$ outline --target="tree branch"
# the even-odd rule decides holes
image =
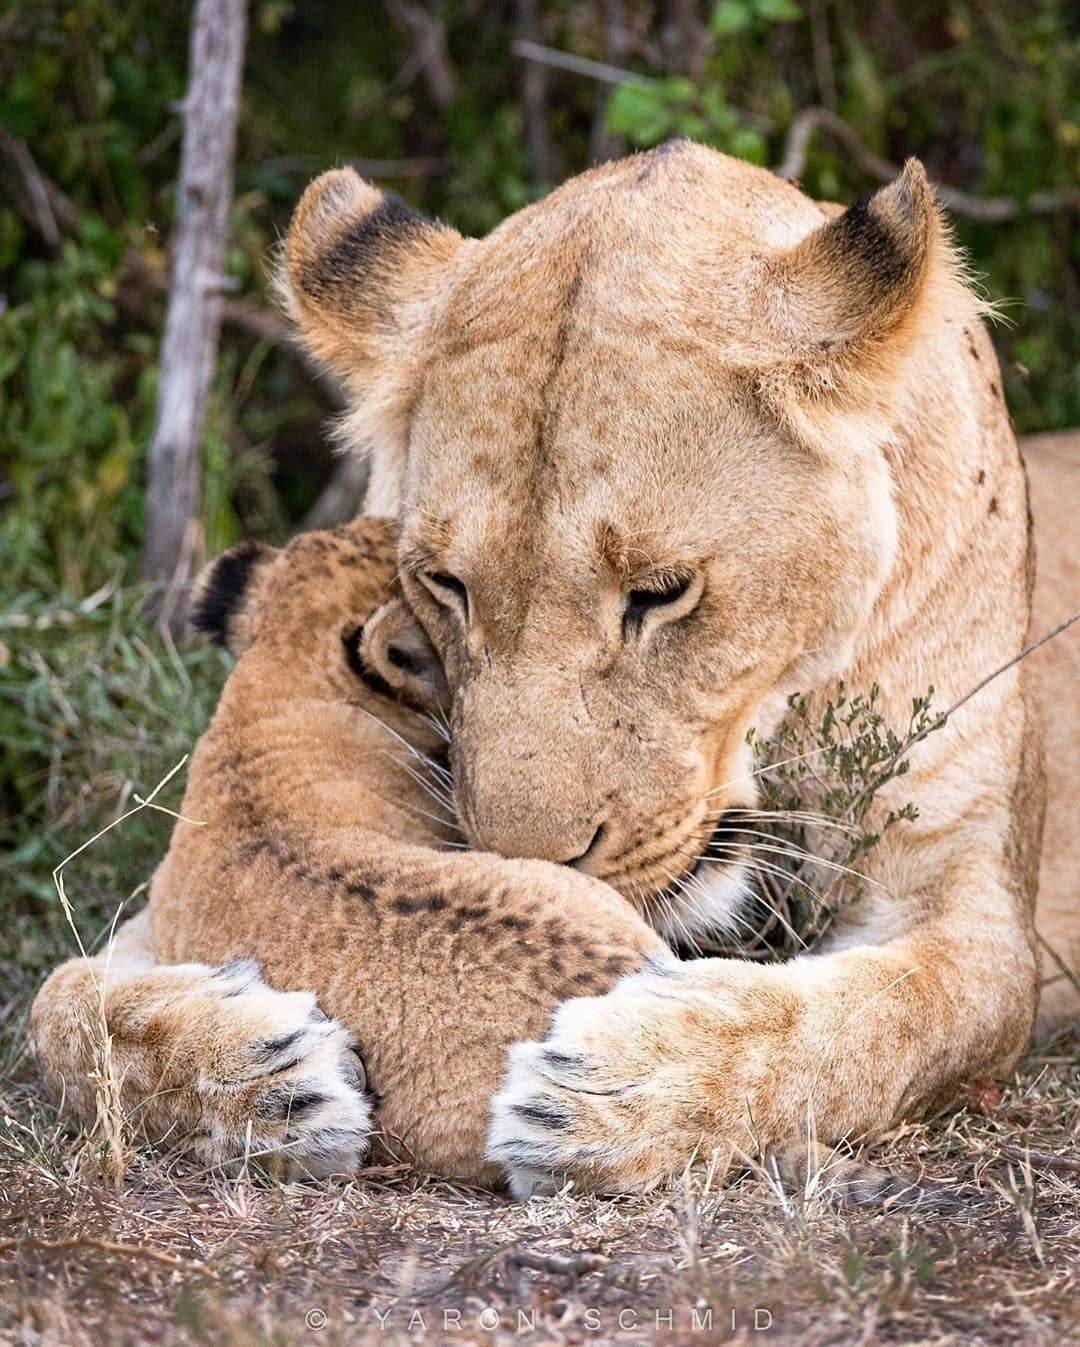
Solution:
[[[654,78],[607,62],[600,62],[529,41],[518,39],[511,44],[512,53],[522,59],[616,86],[631,84],[649,88],[656,87],[662,82]],[[767,134],[775,129],[775,123],[768,117],[739,108],[732,108],[748,125]]]
[[[593,123],[590,141],[592,161],[596,163],[615,158],[626,153],[626,140],[607,129],[607,113],[611,95],[607,91],[602,83],[598,83],[595,93]],[[606,65],[616,69],[626,53],[625,22],[622,7],[622,0],[602,0],[601,9],[603,20],[603,49]]]
[[[222,302],[220,284],[232,191],[232,173],[246,32],[246,0],[197,0],[192,23],[177,208],[176,240],[163,341],[160,356],[156,423],[148,454],[146,525],[140,573],[146,578],[166,582],[166,595],[158,615],[174,630],[182,620],[182,596],[193,567],[198,538],[201,446],[206,407],[216,361]]]
[[[73,234],[78,229],[78,211],[67,197],[41,173],[24,141],[12,136],[0,125],[0,153],[9,166],[14,179],[16,204],[26,223],[38,233],[50,253],[54,255],[59,252],[63,235]]]
[[[423,74],[432,99],[440,109],[445,110],[452,105],[457,93],[457,77],[447,53],[445,31],[442,23],[417,0],[384,0],[385,7],[395,22],[413,37],[415,44],[414,56]]]
[[[809,107],[799,112],[789,128],[782,161],[775,171],[778,177],[796,181],[804,173],[810,144],[817,132],[825,132],[842,145],[865,173],[881,182],[891,181],[899,172],[899,166],[873,152],[844,120],[825,107]],[[1002,196],[980,198],[944,184],[935,184],[937,195],[955,214],[983,223],[1000,223],[1027,216],[1080,210],[1080,191],[1073,189],[1036,193],[1022,201]]]
[[[304,518],[300,526],[302,531],[328,529],[351,520],[359,513],[368,478],[368,461],[355,452],[349,452],[340,458],[335,465],[329,480],[314,504]]]
[[[630,83],[651,87],[659,82],[651,77],[606,63],[568,53],[530,41],[518,39],[511,44],[512,53],[523,59],[583,76],[600,82],[617,86]]]
[[[539,190],[547,189],[552,183],[550,145],[547,126],[548,104],[548,81],[546,69],[541,63],[526,62],[522,73],[522,102],[528,142],[533,186]],[[537,0],[516,0],[518,30],[522,40],[536,45],[541,33]]]
[[[80,218],[78,207],[37,165],[25,143],[11,136],[0,125],[0,156],[10,165],[15,181],[15,204],[25,224],[37,234],[50,252],[55,254],[64,238],[79,236]],[[254,295],[220,299],[220,316],[223,325],[279,349],[302,367],[307,375],[321,384],[338,406],[344,403],[339,386],[296,340],[290,324],[275,310],[264,304]],[[124,253],[118,283],[122,305],[125,287],[162,296],[168,295],[169,279],[166,270],[152,264],[134,247],[128,247]],[[129,302],[127,307],[145,317],[147,307]],[[56,227],[55,243],[49,231],[51,223]]]

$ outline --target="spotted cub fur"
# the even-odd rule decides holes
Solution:
[[[665,948],[659,939],[608,886],[565,867],[463,851],[448,800],[438,663],[396,594],[394,524],[366,518],[336,531],[303,535],[281,552],[247,543],[212,564],[194,600],[195,620],[239,655],[211,725],[198,743],[169,851],[153,878],[149,909],[121,928],[112,949],[92,960],[72,959],[52,975],[33,1006],[32,1033],[45,1074],[81,1120],[93,1122],[102,1088],[101,1041],[111,1035],[111,1071],[128,1116],[152,1138],[187,1144],[209,1161],[272,1153],[316,1174],[356,1167],[375,1127],[396,1138],[422,1168],[477,1179],[497,1179],[498,1167],[482,1159],[490,1109],[512,1042],[542,1034],[558,1004],[574,996],[599,994]]]

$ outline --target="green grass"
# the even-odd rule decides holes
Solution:
[[[72,951],[72,935],[63,914],[51,875],[58,863],[152,789],[192,749],[216,703],[227,667],[226,657],[206,644],[177,650],[155,635],[141,613],[142,591],[108,586],[81,602],[24,594],[0,611],[0,863],[0,1062],[19,1050],[27,997],[47,970]],[[64,875],[84,941],[90,941],[107,926],[119,904],[146,883],[167,845],[173,821],[165,813],[143,810],[73,862]],[[182,772],[162,796],[161,803],[175,808],[182,794]]]

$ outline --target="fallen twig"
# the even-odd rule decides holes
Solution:
[[[574,1253],[565,1255],[513,1248],[506,1253],[505,1262],[510,1266],[565,1276],[576,1276],[605,1269],[610,1261],[607,1256],[595,1253]]]
[[[118,1256],[131,1256],[144,1258],[186,1271],[192,1268],[193,1264],[167,1252],[139,1244],[129,1244],[79,1235],[55,1240],[27,1234],[17,1237],[0,1240],[0,1253],[26,1245],[50,1251],[86,1248]]]
[[[1060,1155],[1003,1143],[999,1148],[1004,1155],[1037,1168],[1067,1173],[1080,1174],[1080,1160]]]

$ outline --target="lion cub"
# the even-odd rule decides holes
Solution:
[[[571,997],[602,992],[666,948],[612,888],[565,867],[465,851],[453,811],[445,758],[445,688],[435,655],[396,593],[396,524],[368,518],[329,532],[302,535],[280,552],[257,543],[237,546],[206,568],[193,601],[194,622],[239,656],[210,726],[197,744],[170,849],[153,877],[149,908],[121,928],[111,949],[92,960],[73,959],[52,974],[32,1008],[32,1036],[45,1076],[83,1122],[93,1122],[106,1072],[128,1115],[154,1140],[182,1141],[211,1162],[257,1152],[284,1155],[315,1174],[356,1167],[375,1125],[401,1140],[420,1168],[492,1182],[500,1172],[482,1159],[490,1108],[512,1042],[542,1036],[557,1005]],[[111,1062],[101,1058],[102,1026],[111,1038]]]

